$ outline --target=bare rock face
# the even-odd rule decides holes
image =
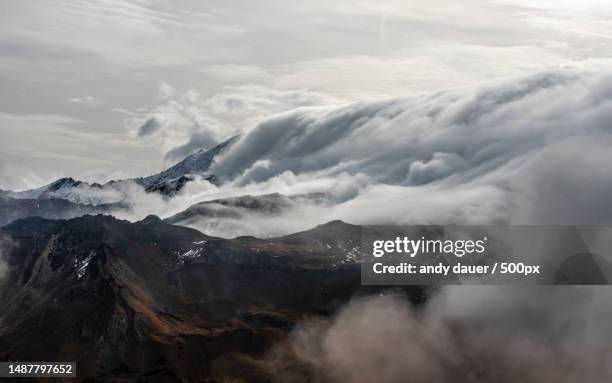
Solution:
[[[310,315],[331,313],[353,295],[370,291],[360,286],[359,264],[347,256],[347,247],[359,238],[359,227],[336,222],[306,232],[271,240],[248,237],[229,240],[207,236],[195,230],[168,224],[153,215],[136,224],[101,215],[56,221],[34,218],[20,220],[0,228],[0,236],[3,240],[2,258],[8,269],[0,283],[0,360],[77,360],[80,377],[100,380],[197,381],[222,380],[238,368],[248,381],[267,381],[271,378],[255,362],[273,343],[283,339],[298,320]]]

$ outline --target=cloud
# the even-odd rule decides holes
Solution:
[[[208,171],[220,180],[220,186],[201,180],[190,183],[170,200],[146,193],[134,185],[119,193],[134,208],[129,212],[116,213],[122,218],[138,220],[150,214],[168,217],[202,201],[240,196],[279,193],[286,195],[323,193],[327,198],[295,204],[291,208],[266,217],[247,211],[238,221],[229,219],[192,220],[182,223],[211,234],[228,237],[243,235],[274,236],[307,229],[321,223],[337,219],[358,224],[603,224],[612,222],[607,195],[612,194],[612,185],[606,176],[612,158],[608,149],[612,141],[609,120],[612,113],[612,76],[581,71],[553,71],[508,80],[470,89],[438,92],[427,96],[321,107],[302,107],[267,117],[246,132],[223,154],[217,157]],[[174,101],[181,97],[195,101],[187,115],[199,116],[204,109],[217,116],[227,111],[249,111],[265,104],[261,89],[246,91],[242,89],[239,93],[206,100],[173,92],[157,111],[160,121],[187,107]],[[177,158],[199,148],[215,145],[217,136],[192,124],[194,130],[184,135],[186,142],[169,148],[168,158]],[[180,118],[156,131],[151,136],[171,134]],[[279,99],[309,100],[311,96],[282,93]]]
[[[513,46],[492,46],[484,44],[447,44],[437,42],[430,45],[418,45],[410,48],[410,52],[388,52],[383,56],[361,55],[341,55],[280,66],[272,83],[279,87],[309,87],[334,96],[352,100],[367,100],[397,97],[416,96],[435,91],[472,86],[497,78],[506,78],[530,72],[547,70],[572,65],[572,61],[557,52],[523,45]]]
[[[356,195],[329,210],[338,218],[365,223],[382,221],[424,223],[489,223],[493,222],[536,223],[600,223],[612,221],[605,196],[612,191],[612,187],[603,175],[610,158],[607,148],[611,139],[609,115],[612,110],[612,90],[610,76],[574,71],[553,71],[496,83],[471,90],[440,92],[424,97],[351,104],[340,107],[301,108],[267,118],[247,133],[212,165],[210,171],[229,185],[245,187],[252,184],[269,185],[268,193],[289,174],[294,175],[294,186],[307,181],[320,182],[323,192],[327,184],[324,180],[344,175],[368,180],[365,187],[357,187]],[[588,160],[580,153],[592,153]],[[568,197],[575,200],[570,207]]]
[[[0,235],[0,283],[5,277],[9,271],[9,266],[7,260],[7,256],[8,252],[12,250],[15,246],[14,242],[8,237]]]
[[[437,179],[443,178],[459,170],[464,169],[467,165],[464,159],[455,153],[446,153],[434,152],[430,160],[426,161],[416,161],[410,164],[408,175],[408,181],[412,184],[425,184]]]
[[[572,106],[584,108],[588,105],[577,105],[587,100],[570,98],[555,105],[547,104],[548,97],[583,90],[577,97],[589,97],[582,88],[592,86],[587,78],[577,78],[574,73],[550,72],[469,91],[440,92],[428,97],[352,104],[337,108],[300,109],[266,119],[229,150],[213,167],[212,171],[220,175],[236,177],[258,161],[268,160],[272,176],[288,170],[297,173],[324,171],[328,174],[351,173],[365,173],[381,182],[392,184],[406,184],[411,165],[416,161],[429,162],[434,152],[439,156],[460,155],[471,169],[489,165],[493,167],[543,146],[542,140],[556,136],[560,130],[546,125],[551,119],[558,119],[564,108]],[[585,134],[584,130],[572,124],[571,120],[565,122],[565,135]],[[606,112],[604,100],[589,108],[600,108],[599,113]],[[599,125],[591,129],[603,129]]]
[[[6,177],[6,166],[4,161],[1,157],[0,160],[0,178],[2,178]]]
[[[121,193],[134,208],[121,218],[140,219],[151,213],[167,217],[201,201],[239,196],[278,193],[287,195],[325,193],[326,200],[305,204],[297,203],[289,210],[267,217],[247,213],[237,222],[202,220],[185,223],[208,233],[223,236],[247,235],[272,236],[308,229],[318,224],[336,219],[358,224],[398,223],[403,224],[606,224],[612,222],[608,200],[612,187],[606,175],[612,159],[609,149],[611,141],[610,118],[612,114],[612,80],[610,75],[579,71],[551,71],[468,89],[438,92],[427,96],[321,107],[302,107],[265,118],[249,130],[224,153],[217,157],[208,171],[222,183],[218,186],[202,180],[190,183],[171,200],[147,194],[137,187]],[[177,156],[214,142],[217,137],[197,127],[176,146],[169,146],[169,153]],[[211,102],[221,110],[252,110],[244,105],[258,104],[245,96],[240,103]],[[204,110],[215,110],[209,101],[191,95],[194,117]],[[158,110],[160,116],[171,116],[185,105],[174,105],[175,95]],[[303,100],[304,95],[284,94],[282,98]],[[169,133],[163,127],[149,138]]]
[[[192,136],[200,136],[205,133],[212,138],[211,142],[217,142],[222,128],[219,121],[208,114],[201,106],[202,100],[200,94],[192,90],[182,93],[162,82],[159,87],[157,104],[145,110],[133,112],[126,122],[127,129],[133,136],[143,138],[160,146],[164,154],[178,147],[188,145]]]
[[[230,64],[215,64],[209,65],[201,69],[202,73],[216,79],[225,84],[240,84],[259,83],[272,80],[273,76],[264,68],[256,65],[234,64],[228,63]]]
[[[116,133],[123,128],[119,109],[132,111],[135,120],[128,124],[135,138],[139,127],[149,119],[165,111],[155,110],[165,102],[152,99],[160,79],[177,88],[161,99],[178,99],[190,88],[200,95],[202,102],[237,88],[257,86],[282,92],[302,91],[336,98],[343,102],[419,95],[445,88],[469,87],[503,77],[521,75],[528,72],[565,67],[609,69],[612,55],[609,40],[611,7],[606,2],[592,1],[580,5],[547,1],[529,2],[521,0],[496,1],[470,0],[460,6],[450,0],[414,3],[391,0],[377,3],[338,1],[332,3],[318,0],[296,6],[278,2],[254,3],[242,0],[232,2],[213,0],[202,2],[187,0],[170,8],[161,2],[141,1],[137,2],[97,1],[81,4],[63,0],[49,0],[32,6],[17,2],[3,2],[0,6],[0,72],[5,73],[0,100],[5,112],[36,115],[58,114],[81,120],[90,132],[98,134]],[[139,162],[145,172],[157,171],[162,165],[163,154],[188,143],[195,131],[207,130],[221,140],[254,125],[265,116],[303,105],[292,103],[275,109],[235,108],[240,102],[228,101],[237,115],[225,111],[222,117],[201,118],[197,128],[189,115],[175,134],[154,135],[112,153],[125,162]],[[79,162],[59,162],[54,165],[78,179],[88,175]],[[24,149],[15,162],[28,163],[37,173],[48,174],[47,166],[31,160],[31,153]],[[99,162],[90,167],[97,172],[112,173],[114,164]],[[66,143],[59,152],[73,156],[80,151],[80,147]],[[93,103],[91,98],[112,104],[113,108],[80,106]],[[315,105],[329,105],[337,102],[317,101]],[[99,44],[101,35],[112,44]],[[35,135],[45,134],[45,127],[40,127]]]
[[[243,29],[227,20],[222,21],[213,14],[202,9],[191,9],[187,6],[180,10],[148,3],[94,2],[87,4],[73,4],[61,0],[41,4],[34,8],[26,7],[20,4],[3,5],[3,21],[2,32],[14,41],[29,42],[37,42],[46,46],[55,47],[58,51],[77,52],[82,59],[99,58],[116,66],[137,68],[150,65],[162,67],[196,62],[206,57],[206,52],[192,48],[199,44],[209,44],[217,38],[229,38],[243,34]],[[24,19],[36,20],[42,17],[47,21],[44,25],[40,24],[28,31],[19,28],[20,21]],[[101,35],[117,44],[99,45],[95,46],[92,42],[97,40]],[[155,41],[155,44],[147,44],[146,41]]]
[[[204,149],[209,149],[219,144],[219,142],[213,133],[206,130],[197,131],[189,138],[188,142],[172,149],[166,153],[165,158],[168,160],[178,161],[199,150]]]
[[[161,124],[153,117],[145,121],[145,123],[140,126],[137,133],[139,137],[144,137],[146,136],[154,133],[161,128]]]
[[[612,332],[609,316],[612,296],[607,289],[599,287],[511,288],[484,286],[458,286],[445,288],[421,307],[414,307],[402,296],[388,294],[355,299],[330,318],[315,318],[304,322],[295,329],[286,342],[279,343],[265,359],[270,375],[280,377],[277,381],[304,382],[303,369],[310,371],[311,381],[356,383],[377,381],[384,382],[410,381],[415,382],[547,382],[571,381],[606,382],[612,378],[612,370],[607,362],[612,352],[612,348],[606,340]]]
[[[612,206],[605,202],[612,189],[612,179],[606,175],[610,172],[608,164],[612,163],[612,134],[599,134],[598,136],[563,140],[545,148],[535,156],[524,171],[509,182],[514,191],[517,209],[513,215],[513,220],[520,222],[553,222],[561,224],[594,223],[608,223],[612,221]]]
[[[50,182],[58,178],[78,174],[83,181],[88,180],[81,178],[92,171],[103,169],[125,170],[126,153],[130,153],[130,171],[140,174],[148,172],[155,163],[151,155],[151,148],[136,144],[123,133],[103,133],[90,130],[84,127],[84,121],[62,115],[5,113],[0,112],[0,150],[4,164],[4,173],[0,180],[0,188],[21,189],[36,187]]]
[[[208,98],[193,90],[179,91],[166,83],[161,83],[158,92],[158,104],[143,111],[136,111],[126,123],[128,129],[135,136],[158,142],[161,146],[167,160],[177,161],[200,149],[208,149],[233,135],[241,133],[250,129],[266,116],[300,107],[338,102],[339,100],[306,90],[282,91],[254,85],[234,87],[229,85],[220,93]]]
[[[85,96],[83,97],[75,97],[67,99],[66,102],[68,103],[87,106],[94,107],[102,106],[105,102],[97,99],[92,96]]]

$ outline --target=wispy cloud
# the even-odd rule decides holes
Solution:
[[[254,85],[244,86],[226,86],[222,92],[208,98],[193,90],[179,91],[163,81],[158,88],[158,103],[152,107],[131,112],[126,122],[127,128],[133,135],[160,143],[167,159],[174,161],[179,160],[199,149],[207,149],[232,136],[249,130],[266,116],[304,106],[327,104],[340,101],[331,97],[305,90],[283,91]]]
[[[93,107],[97,107],[101,106],[105,104],[105,101],[96,99],[95,97],[91,96],[85,96],[81,97],[75,97],[67,99],[66,102],[68,103],[80,105]]]

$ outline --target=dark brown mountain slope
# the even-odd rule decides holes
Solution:
[[[170,225],[153,216],[135,224],[106,216],[86,216],[65,221],[53,221],[31,217],[0,228],[3,260],[9,267],[0,285],[0,360],[76,360],[80,377],[104,381],[224,381],[237,374],[247,381],[269,381],[270,375],[256,360],[273,343],[285,337],[289,329],[300,319],[313,314],[329,314],[354,294],[369,292],[360,286],[359,265],[351,244],[359,242],[359,227],[335,221],[312,231],[267,241],[249,237],[228,240],[209,237],[193,229]],[[341,239],[329,244],[332,238]]]

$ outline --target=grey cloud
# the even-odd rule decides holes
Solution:
[[[517,222],[571,224],[612,223],[612,206],[609,202],[609,196],[612,191],[612,180],[609,176],[612,159],[612,136],[603,134],[595,137],[576,138],[562,141],[545,148],[528,164],[526,169],[510,181],[513,190],[516,209],[512,219]]]
[[[0,283],[7,274],[9,270],[9,266],[6,258],[8,252],[12,250],[15,246],[14,242],[9,238],[4,236],[0,236]]]
[[[606,195],[612,194],[612,186],[604,175],[608,170],[610,141],[611,76],[572,71],[555,71],[496,83],[472,90],[441,92],[426,97],[353,104],[340,107],[303,108],[270,117],[248,132],[212,165],[211,172],[235,186],[268,185],[267,192],[275,192],[274,183],[292,182],[298,184],[346,175],[368,179],[348,200],[328,210],[324,217],[359,223],[390,222],[419,223],[583,223],[587,224],[612,222],[612,215]],[[295,176],[296,181],[289,181],[287,174]]]
[[[339,157],[351,160],[348,148],[333,148],[339,143],[352,141],[347,136],[367,121],[372,121],[386,103],[352,105],[337,110],[328,108],[304,108],[278,115],[267,119],[247,134],[213,167],[212,171],[221,175],[236,176],[248,169],[254,164],[263,161],[268,161],[269,167],[274,170],[269,175],[278,174],[286,170],[298,173],[317,170],[339,164]],[[370,146],[365,152],[367,156],[376,155]]]
[[[537,6],[522,0],[496,2],[473,0],[458,7],[454,1],[446,0],[416,4],[394,1],[379,3],[339,1],[332,3],[318,0],[297,6],[275,1],[256,2],[196,1],[188,0],[170,7],[158,2],[89,2],[85,4],[55,0],[36,3],[34,7],[18,2],[2,2],[0,13],[1,52],[0,65],[5,92],[0,92],[0,100],[5,112],[31,115],[58,114],[81,120],[93,134],[118,132],[121,122],[120,109],[138,112],[138,123],[130,127],[134,133],[148,118],[159,115],[145,111],[158,80],[168,81],[179,89],[195,89],[206,100],[234,90],[225,85],[259,87],[285,92],[301,88],[301,93],[323,94],[350,101],[421,94],[442,88],[469,86],[493,79],[558,67],[584,67],[609,68],[612,54],[606,39],[610,26],[610,7],[601,2],[588,7],[568,2],[546,2]],[[250,102],[233,98],[214,106],[226,105],[218,128],[211,128],[221,140],[253,126],[264,116],[305,105],[332,104],[325,100],[287,103],[272,108],[273,102]],[[188,142],[193,132],[187,130],[194,124],[190,119],[185,132],[167,138],[162,144],[150,140],[116,151],[115,158],[140,163],[145,172],[160,170],[161,156],[153,149],[160,146],[164,153]],[[60,168],[76,178],[82,178],[91,167],[110,174],[117,165],[104,158],[82,169],[79,161],[54,162],[52,168]],[[29,149],[15,154],[16,162],[26,164],[43,179],[50,172]],[[73,99],[86,102],[94,96],[111,104],[113,108],[86,108],[62,101]],[[80,150],[67,139],[63,139],[61,152],[69,156]],[[18,139],[2,137],[12,147],[22,147]],[[98,44],[101,35],[115,44]],[[39,128],[33,134],[44,134],[46,128]],[[26,121],[14,130],[28,128]],[[398,172],[406,170],[398,163]]]
[[[310,371],[310,381],[357,383],[374,382],[508,382],[606,382],[612,380],[612,369],[607,362],[612,355],[612,347],[608,340],[612,333],[612,325],[608,319],[611,313],[612,297],[608,288],[565,287],[545,288],[512,288],[477,286],[468,287],[446,287],[422,307],[415,308],[402,297],[394,294],[356,299],[331,318],[308,320],[297,327],[287,341],[279,343],[268,356],[265,364],[273,375],[282,377],[279,382],[303,382],[303,370]]]
[[[139,111],[134,113],[134,117],[128,121],[128,129],[140,137],[152,138],[160,142],[167,160],[177,160],[199,149],[205,149],[222,140],[250,129],[266,116],[303,106],[329,103],[337,100],[317,93],[304,90],[283,91],[255,85],[227,87],[223,91],[210,98],[204,98],[199,93],[192,90],[180,92],[163,82],[160,88],[160,103],[149,108],[145,112]]]
[[[114,172],[126,170],[124,153],[131,153],[129,171],[136,175],[149,171],[152,166],[151,149],[137,144],[122,134],[92,132],[85,127],[82,121],[70,118],[63,115],[17,114],[0,112],[0,149],[6,165],[5,176],[0,179],[0,188],[4,187],[19,190],[34,188],[65,176],[79,177],[83,182],[91,179],[89,172],[111,168]],[[22,159],[26,152],[27,160]]]
[[[143,137],[148,136],[154,133],[160,129],[161,125],[158,121],[158,120],[153,117],[145,121],[145,123],[140,126],[137,133],[139,137]]]
[[[33,179],[30,170],[20,166],[15,166],[10,162],[0,157],[0,198],[4,192],[11,190],[19,190],[27,187],[42,181],[39,179]]]
[[[103,105],[104,101],[96,99],[95,97],[91,96],[85,96],[83,97],[75,97],[67,99],[66,102],[68,103],[87,106],[93,107],[97,107]]]
[[[1,157],[0,159],[0,177],[4,178],[5,177],[5,173],[6,171],[5,166],[6,166],[4,161]]]
[[[190,226],[222,236],[243,235],[278,235],[310,228],[334,218],[357,224],[397,223],[408,224],[604,224],[612,222],[609,200],[612,190],[608,177],[612,137],[610,129],[612,76],[572,71],[555,71],[496,83],[473,89],[440,92],[424,97],[351,104],[338,107],[305,107],[271,116],[243,134],[225,153],[216,158],[209,171],[222,181],[220,187],[204,182],[190,185],[170,202],[152,201],[137,193],[132,199],[138,207],[138,217],[153,213],[163,216],[174,214],[197,202],[240,195],[326,193],[330,200],[324,204],[296,205],[292,211],[265,218],[244,215],[239,229],[216,224],[213,228],[208,221],[191,222]],[[193,143],[180,148],[184,154],[216,137],[204,133],[195,133]]]
[[[466,168],[468,163],[460,156],[454,153],[445,153],[435,152],[430,160],[426,161],[416,161],[411,163],[409,168],[408,177],[410,184],[425,184],[433,181],[437,179],[443,178],[455,172]]]
[[[327,174],[364,173],[383,183],[409,185],[413,183],[433,182],[452,175],[472,176],[476,173],[483,174],[512,160],[526,156],[561,138],[590,135],[607,130],[608,107],[600,85],[596,86],[601,79],[571,72],[550,72],[497,84],[470,92],[443,92],[424,98],[395,100],[383,102],[353,104],[338,108],[300,109],[266,119],[248,133],[214,165],[212,171],[220,175],[238,177],[251,167],[264,162],[269,170],[264,176],[269,177],[288,171],[296,173],[323,172]],[[596,96],[590,89],[596,89]]]
[[[173,161],[180,160],[201,149],[209,149],[217,145],[219,142],[213,132],[205,130],[197,130],[189,139],[189,141],[185,144],[174,148],[167,152],[164,159]]]
[[[271,116],[243,134],[225,153],[217,157],[208,171],[223,182],[219,187],[205,181],[189,185],[170,202],[152,200],[137,193],[132,196],[136,212],[131,219],[154,213],[163,216],[173,215],[197,202],[239,195],[327,193],[330,204],[298,206],[289,214],[268,217],[264,223],[259,217],[245,217],[239,234],[274,235],[301,230],[335,219],[361,224],[391,223],[420,224],[604,224],[612,222],[609,200],[612,190],[608,177],[612,137],[610,129],[612,82],[610,75],[573,71],[555,71],[496,83],[473,89],[440,92],[424,97],[351,104],[338,107],[304,107]],[[168,110],[162,108],[156,112],[175,124],[168,127],[189,126],[185,141],[175,140],[176,156],[216,140],[214,125],[187,124],[194,116],[203,121],[199,108],[184,108],[169,100]],[[172,120],[173,112],[188,110],[187,116]],[[214,228],[215,235],[236,234],[234,229],[226,233],[220,228]],[[192,226],[205,230],[213,230],[204,223],[194,222]],[[176,131],[163,128],[157,134]],[[196,105],[207,104],[201,100]]]

